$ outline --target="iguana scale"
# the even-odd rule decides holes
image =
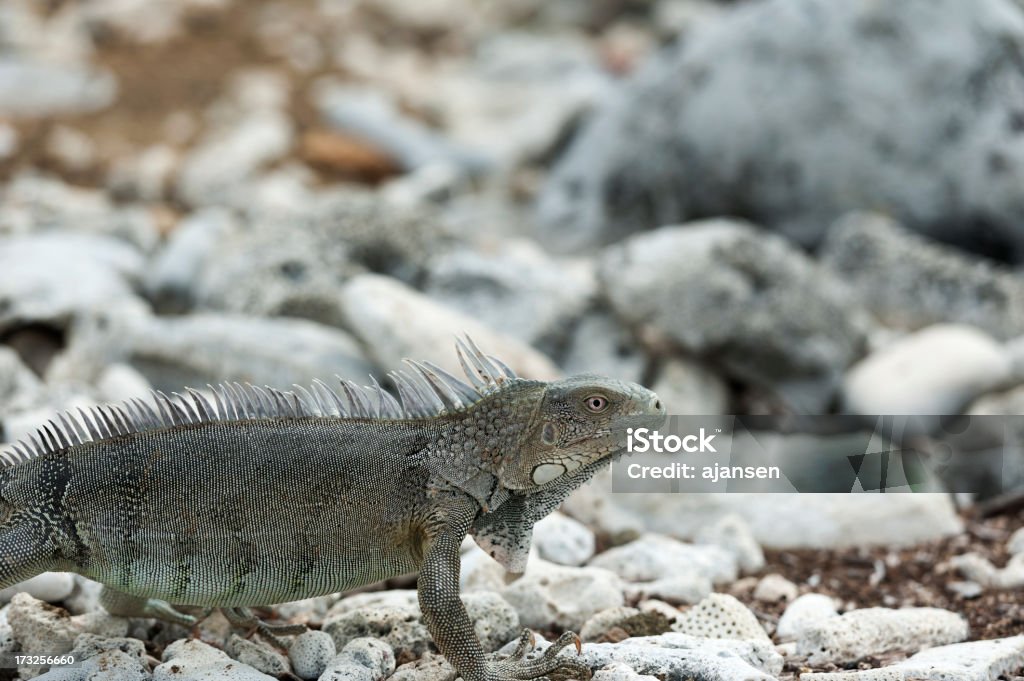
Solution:
[[[622,451],[622,441],[612,430],[622,419],[655,417],[665,412],[655,394],[638,385],[590,375],[546,382],[523,379],[467,339],[456,346],[468,383],[429,363],[409,362],[411,371],[390,374],[401,402],[380,387],[362,388],[344,380],[338,392],[321,383],[291,392],[225,383],[208,393],[154,394],[153,406],[141,400],[63,414],[0,456],[0,589],[48,570],[74,571],[104,584],[102,604],[115,615],[155,617],[187,625],[196,621],[171,605],[220,607],[235,625],[257,628],[266,635],[297,633],[293,625],[269,625],[255,618],[249,608],[343,591],[404,573],[419,572],[418,593],[424,620],[437,645],[466,681],[505,681],[538,678],[554,671],[581,676],[586,667],[556,653],[579,638],[567,633],[538,660],[525,659],[531,638],[525,631],[513,656],[488,663],[459,597],[459,546],[467,534],[509,571],[524,569],[534,523],[557,507],[566,496]]]

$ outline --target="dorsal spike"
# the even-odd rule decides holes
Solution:
[[[487,359],[491,361],[495,365],[502,371],[507,379],[513,379],[518,378],[517,374],[505,363],[493,355],[487,355]]]
[[[322,381],[316,379],[313,384],[317,386],[323,391],[325,396],[331,403],[333,407],[339,417],[345,417],[348,413],[348,408],[337,391],[333,389]]]
[[[319,409],[317,401],[305,387],[295,384],[293,387],[295,388],[297,393],[300,397],[300,402],[304,405],[303,413],[307,416],[319,416]]]
[[[488,357],[476,344],[468,334],[465,338],[471,351],[471,358],[475,358],[476,362],[483,373],[482,377],[486,381],[494,385],[498,385],[503,373],[497,366],[492,363]]]
[[[455,392],[450,388],[436,375],[429,369],[419,362],[409,360],[411,366],[420,374],[444,405],[445,411],[454,411],[459,409],[463,406],[461,400]]]
[[[397,388],[401,402],[403,413],[406,417],[418,417],[423,415],[425,410],[425,406],[417,396],[403,372],[395,371],[390,374]]]
[[[457,394],[465,404],[472,404],[482,396],[470,386],[465,383],[442,368],[428,361],[424,361],[420,363],[428,369],[451,390]]]
[[[216,420],[216,413],[212,406],[203,395],[193,388],[186,388],[186,392],[192,399],[195,409],[199,416],[199,421],[209,421]]]
[[[81,445],[84,441],[83,434],[73,415],[68,412],[62,412],[57,415],[63,426],[65,431],[71,439],[73,445]]]
[[[462,339],[456,339],[456,351],[461,367],[472,385],[478,392],[483,392],[488,388],[488,384],[483,378],[483,367],[477,363],[472,361],[473,353]]]
[[[118,425],[120,434],[124,435],[134,432],[137,428],[133,421],[124,411],[119,405],[109,405],[108,409],[112,417]]]
[[[411,387],[416,393],[419,398],[427,405],[428,411],[440,413],[446,409],[446,404],[419,371],[418,367],[411,360],[402,360],[410,367],[409,382]]]

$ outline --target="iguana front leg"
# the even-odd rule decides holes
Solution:
[[[537,660],[525,660],[532,634],[525,630],[516,650],[509,658],[496,663],[488,663],[471,621],[459,596],[460,546],[475,516],[476,508],[468,499],[466,504],[459,503],[441,513],[429,531],[429,543],[419,575],[418,584],[419,603],[427,627],[440,651],[456,669],[464,681],[516,681],[543,678],[555,672],[561,678],[586,679],[590,677],[590,668],[574,658],[557,656],[562,649],[574,642],[579,650],[578,636],[567,632]]]

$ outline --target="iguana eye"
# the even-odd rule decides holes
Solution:
[[[588,410],[594,413],[599,413],[604,411],[608,406],[609,402],[604,396],[596,394],[590,396],[585,399],[585,404]]]

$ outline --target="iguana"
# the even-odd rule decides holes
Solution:
[[[104,584],[101,602],[114,615],[154,617],[190,626],[196,619],[171,605],[220,607],[231,622],[271,637],[297,633],[305,628],[262,622],[248,608],[338,592],[417,570],[422,616],[437,646],[466,681],[503,681],[588,673],[584,664],[556,653],[580,639],[568,632],[539,659],[527,659],[532,636],[525,630],[514,654],[498,662],[488,662],[459,597],[459,546],[467,534],[512,573],[524,569],[534,524],[624,449],[617,428],[630,419],[659,417],[665,411],[654,393],[638,385],[589,375],[548,382],[522,379],[467,338],[456,346],[468,383],[427,362],[409,362],[410,370],[390,373],[401,402],[374,382],[368,389],[343,380],[337,392],[320,382],[291,392],[234,384],[168,396],[157,391],[152,405],[140,400],[62,414],[0,456],[0,588],[49,570],[73,571]]]

